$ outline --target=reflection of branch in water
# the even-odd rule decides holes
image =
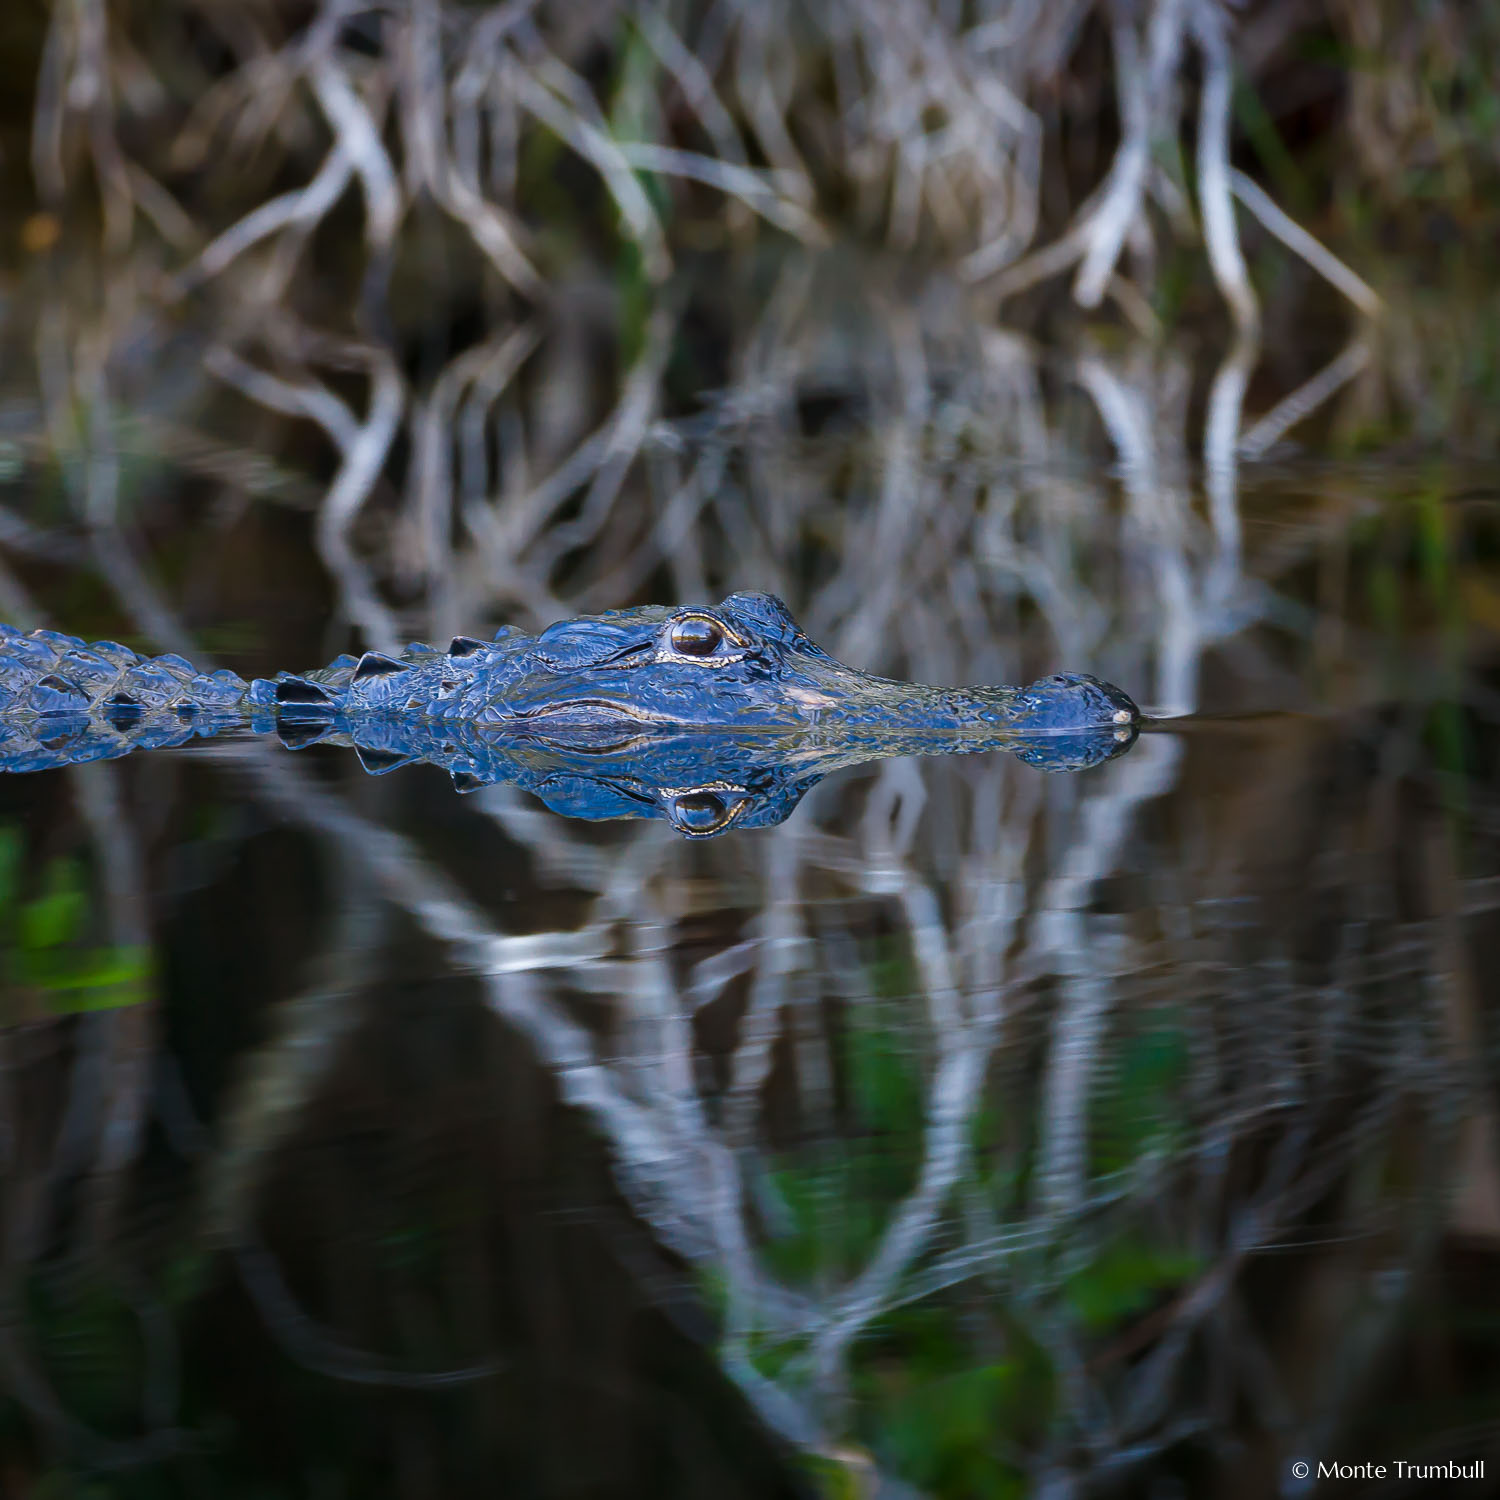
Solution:
[[[341,341],[328,341],[327,356],[352,362],[368,371],[371,389],[368,412],[362,422],[330,388],[307,375],[301,383],[289,382],[251,365],[227,347],[211,351],[206,363],[211,372],[256,401],[289,414],[309,417],[320,425],[338,450],[342,461],[320,508],[317,537],[320,555],[339,584],[343,606],[350,619],[377,650],[398,650],[400,633],[392,613],[377,594],[368,567],[355,556],[348,537],[359,512],[378,479],[401,418],[405,389],[391,354],[377,347]]]
[[[327,939],[312,965],[315,977],[307,988],[278,1007],[271,1037],[241,1063],[239,1083],[226,1106],[222,1141],[207,1179],[206,1228],[212,1238],[233,1237],[251,1222],[261,1176],[270,1157],[294,1131],[336,1059],[337,1051],[361,1019],[358,995],[368,984],[379,956],[381,907],[359,871],[335,846],[330,857],[332,884],[340,903],[329,926]]]
[[[9,1308],[0,1309],[0,1378],[7,1392],[42,1429],[55,1453],[71,1455],[89,1468],[112,1473],[142,1467],[181,1455],[193,1445],[194,1436],[178,1427],[158,1427],[140,1438],[123,1440],[97,1432],[67,1410],[22,1343],[20,1323]]]
[[[455,597],[452,540],[454,487],[453,456],[455,416],[461,409],[459,438],[466,496],[472,505],[486,487],[483,426],[491,406],[536,346],[539,334],[532,326],[500,333],[449,362],[425,399],[415,399],[411,419],[413,457],[408,477],[408,513],[405,542],[400,557],[404,574],[429,583],[429,612],[434,636],[447,639],[458,633],[464,612],[464,600]]]
[[[1167,716],[1189,713],[1197,702],[1197,667],[1202,648],[1202,623],[1191,578],[1189,517],[1184,493],[1160,469],[1153,430],[1150,391],[1143,381],[1128,381],[1097,356],[1088,356],[1080,361],[1077,375],[1095,404],[1119,456],[1132,521],[1155,585],[1154,596],[1159,602],[1156,633],[1156,706]]]
[[[1164,794],[1174,782],[1180,759],[1180,746],[1173,741],[1153,738],[1133,761],[1114,769],[1108,786],[1084,808],[1074,840],[1044,888],[1032,918],[1030,953],[1062,978],[1062,998],[1054,1016],[1044,1092],[1042,1137],[1038,1152],[1043,1201],[1054,1215],[1075,1214],[1082,1208],[1087,1190],[1087,1109],[1109,1009],[1115,1002],[1114,972],[1119,966],[1095,937],[1087,908],[1094,886],[1118,865],[1136,812],[1145,803]]]
[[[75,1083],[67,1116],[59,1135],[59,1171],[66,1175],[85,1166],[91,1181],[90,1227],[86,1237],[96,1248],[108,1243],[128,1174],[135,1165],[144,1141],[157,1021],[153,994],[148,1003],[126,1005],[81,1018],[76,1033]],[[146,915],[144,859],[135,831],[125,814],[115,769],[103,765],[74,767],[72,774],[76,805],[90,833],[103,892],[109,942],[118,952],[146,953],[150,936]],[[78,1155],[84,1135],[93,1143],[80,1160]]]
[[[907,1267],[926,1250],[948,1200],[968,1165],[974,1118],[991,1053],[1000,1040],[1001,995],[993,990],[975,992],[966,1008],[955,985],[956,971],[931,888],[912,881],[908,872],[896,865],[889,872],[897,881],[918,962],[938,1053],[924,1110],[923,1158],[916,1186],[888,1221],[879,1244],[861,1274],[831,1302],[816,1338],[812,1358],[826,1397],[840,1390],[848,1348],[856,1336],[888,1306]]]
[[[1358,337],[1332,361],[1302,385],[1288,395],[1241,437],[1238,450],[1248,458],[1259,458],[1272,448],[1289,429],[1307,418],[1368,365],[1371,355],[1369,344],[1363,337]]]
[[[483,1381],[501,1372],[505,1365],[497,1359],[450,1370],[407,1370],[353,1346],[314,1321],[295,1301],[272,1255],[249,1237],[240,1237],[232,1246],[244,1285],[261,1314],[265,1328],[288,1355],[308,1369],[350,1383],[411,1390],[437,1390]]]
[[[1218,367],[1210,389],[1203,442],[1204,482],[1218,553],[1203,591],[1206,610],[1222,619],[1225,611],[1233,606],[1233,593],[1240,579],[1242,564],[1242,530],[1239,511],[1237,449],[1242,428],[1245,390],[1258,353],[1258,340],[1243,336],[1236,339]],[[1227,621],[1220,629],[1229,629]]]

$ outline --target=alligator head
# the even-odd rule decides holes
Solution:
[[[457,716],[491,723],[521,721],[530,726],[647,726],[755,731],[815,728],[823,733],[882,732],[1039,734],[1105,730],[1132,737],[1140,712],[1122,691],[1087,675],[1055,675],[1025,687],[932,687],[873,676],[837,662],[808,638],[779,599],[764,593],[735,593],[714,607],[639,608],[568,620],[529,637],[518,633],[475,648],[464,657],[466,684],[450,672]],[[392,683],[376,692],[404,693],[404,685]]]
[[[344,656],[316,672],[245,682],[227,671],[204,675],[179,656],[142,658],[120,645],[0,626],[0,770],[39,770],[233,731],[243,725],[277,733],[292,748],[329,739],[356,746],[368,771],[422,760],[448,769],[461,791],[504,780],[526,787],[560,812],[579,817],[662,816],[690,837],[782,821],[811,784],[836,768],[885,756],[1005,750],[1047,770],[1080,770],[1130,747],[1140,726],[1137,708],[1120,690],[1082,674],[1050,676],[1027,687],[934,688],[872,676],[841,664],[806,638],[781,602],[767,594],[737,593],[713,607],[643,608],[569,620],[532,635],[505,629],[492,641],[457,637],[446,651],[416,643],[395,656]]]

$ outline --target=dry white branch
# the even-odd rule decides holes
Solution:
[[[643,143],[621,143],[617,147],[620,156],[632,167],[698,181],[737,199],[770,222],[814,248],[825,248],[830,242],[828,232],[802,205],[779,192],[764,175],[752,169],[696,153]]]
[[[458,425],[462,442],[467,428],[477,419],[483,446],[483,426],[490,407],[537,344],[539,333],[533,325],[497,334],[448,362],[426,400],[414,402],[410,421],[413,453],[408,479],[408,517],[399,561],[408,576],[426,579],[430,592],[429,605],[436,635],[455,634],[459,627],[452,587],[454,568],[451,540],[454,493],[452,465],[456,411],[462,401],[465,415]]]
[[[222,273],[234,260],[261,241],[292,226],[307,228],[322,219],[338,201],[354,174],[353,163],[342,143],[335,143],[315,176],[305,187],[283,193],[259,206],[220,234],[201,252],[195,265],[179,278],[178,290],[185,290],[194,280],[211,278]]]
[[[1256,216],[1267,230],[1283,242],[1347,297],[1366,317],[1377,318],[1383,313],[1383,302],[1375,291],[1312,236],[1281,210],[1260,186],[1238,169],[1232,169],[1229,174],[1230,184],[1235,194],[1250,212]]]
[[[774,51],[766,44],[775,9],[764,0],[728,0],[738,22],[738,42],[735,61],[735,91],[746,112],[750,129],[779,182],[783,193],[807,207],[816,197],[811,177],[792,138],[785,119],[786,97],[793,65],[785,50]]]
[[[676,307],[663,302],[648,321],[645,348],[626,378],[619,402],[606,423],[582,442],[556,470],[526,494],[502,500],[496,507],[470,511],[469,517],[494,564],[509,566],[534,543],[555,511],[585,482],[591,485],[583,510],[570,535],[574,539],[595,534],[622,482],[624,471],[644,440],[659,392],[660,376],[670,349],[670,335],[676,324]],[[557,556],[555,537],[546,551],[549,562]]]
[[[150,221],[165,241],[178,251],[191,252],[201,244],[202,236],[197,226],[172,195],[143,168],[132,162],[127,162],[125,168],[131,194],[136,205]]]
[[[338,65],[331,54],[325,53],[314,60],[309,73],[316,97],[350,165],[359,176],[365,200],[367,240],[377,253],[390,250],[403,213],[403,202],[392,161],[381,140],[380,129],[343,68]]]
[[[342,344],[342,354],[367,368],[371,383],[370,407],[363,421],[325,385],[308,377],[303,383],[290,382],[254,366],[221,345],[211,350],[204,360],[209,371],[259,403],[287,414],[310,418],[321,426],[340,452],[341,464],[319,510],[317,542],[323,561],[338,582],[345,611],[377,650],[392,652],[401,647],[394,614],[379,597],[367,568],[354,554],[348,537],[355,518],[380,476],[391,443],[398,428],[405,403],[404,385],[391,354],[375,346]]]
[[[1107,287],[1127,237],[1143,211],[1153,138],[1165,131],[1177,104],[1173,78],[1183,38],[1183,0],[1156,0],[1147,25],[1145,59],[1134,25],[1122,19],[1113,29],[1116,87],[1123,135],[1105,181],[1080,210],[1075,222],[1059,239],[1001,271],[990,287],[997,297],[1011,296],[1081,261],[1074,285],[1074,298],[1084,307],[1096,307]],[[991,275],[997,263],[996,255],[974,256],[961,267],[968,280],[982,280]]]
[[[541,296],[545,289],[544,279],[521,249],[518,228],[500,206],[483,196],[460,172],[439,168],[435,194],[446,209],[468,228],[476,244],[488,258],[502,277],[519,291],[534,298]]]
[[[1098,305],[1134,221],[1141,210],[1153,132],[1160,129],[1164,102],[1171,98],[1170,83],[1182,42],[1181,0],[1156,0],[1147,29],[1147,56],[1143,66],[1138,56],[1135,29],[1124,23],[1114,28],[1117,85],[1121,111],[1122,140],[1111,168],[1110,178],[1091,217],[1073,295],[1082,307]]]
[[[636,7],[634,20],[643,38],[682,92],[683,97],[711,139],[720,159],[728,164],[747,165],[747,160],[735,121],[715,90],[711,73],[683,42],[659,8],[648,0]]]
[[[1255,336],[1238,337],[1216,372],[1209,396],[1204,439],[1204,471],[1210,518],[1218,547],[1213,575],[1205,588],[1205,597],[1215,608],[1223,609],[1240,574],[1242,530],[1239,511],[1237,456],[1242,433],[1244,395],[1259,349]]]
[[[553,58],[544,66],[512,65],[504,76],[518,102],[596,168],[620,211],[626,229],[639,248],[644,272],[652,281],[663,281],[672,268],[662,224],[618,146],[602,127],[591,122],[579,108],[578,91],[587,86]]]
[[[1201,91],[1197,150],[1198,192],[1205,242],[1214,276],[1242,335],[1251,335],[1259,323],[1258,304],[1247,273],[1236,230],[1230,191],[1229,138],[1232,86],[1232,64],[1223,19],[1216,6],[1199,2],[1194,9],[1194,26],[1205,70]]]

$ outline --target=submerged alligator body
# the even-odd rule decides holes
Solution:
[[[121,645],[0,626],[0,769],[29,772],[242,729],[275,730],[290,747],[328,740],[354,746],[373,773],[418,760],[447,768],[461,791],[505,780],[527,787],[561,812],[582,817],[663,816],[689,837],[782,820],[810,785],[834,768],[883,756],[1006,749],[1043,768],[1077,770],[1125,750],[1137,734],[1139,710],[1120,690],[1086,675],[1056,675],[1023,688],[935,688],[870,676],[835,661],[806,637],[779,599],[741,592],[712,607],[631,609],[563,622],[534,635],[506,628],[490,641],[457,637],[446,650],[415,643],[397,656],[342,656],[321,670],[247,682],[226,670],[204,675],[179,655],[142,658]]]

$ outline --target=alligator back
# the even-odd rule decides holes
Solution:
[[[47,629],[25,633],[0,623],[0,715],[15,719],[26,714],[153,712],[168,710],[236,707],[243,699],[249,685],[234,673],[222,670],[205,675],[180,655],[143,657],[109,640],[91,643]]]
[[[31,771],[122,755],[133,750],[179,744],[196,736],[217,733],[241,721],[248,685],[233,672],[202,673],[180,656],[143,657],[116,642],[92,642],[44,629],[26,633],[0,623],[0,768],[10,771]]]

